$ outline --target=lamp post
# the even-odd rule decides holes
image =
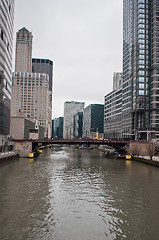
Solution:
[[[133,129],[132,131],[132,135],[134,135],[134,138],[136,142],[138,139],[138,133],[137,129]]]
[[[135,130],[135,141],[139,140],[138,139],[138,132],[136,128]]]
[[[147,140],[148,142],[150,137],[149,136],[150,130],[149,132],[150,128],[150,125],[148,125],[147,128]]]

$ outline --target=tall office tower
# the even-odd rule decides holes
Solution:
[[[56,118],[52,120],[52,138],[61,139],[63,138],[63,117],[58,117],[60,118]]]
[[[78,102],[72,101],[70,102],[65,102],[64,105],[64,111],[63,128],[63,138],[65,138],[72,139],[74,136],[74,115],[78,113],[78,112],[82,112],[84,108],[85,103],[83,102]]]
[[[39,59],[33,58],[32,61],[32,72],[39,73],[47,73],[49,76],[49,105],[51,116],[49,118],[53,119],[52,118],[52,91],[53,85],[52,87],[53,83],[53,61],[52,61],[48,59]]]
[[[0,151],[7,139],[7,135],[9,134],[10,130],[10,107],[11,95],[12,75],[12,60],[13,40],[13,36],[14,14],[14,0],[6,1],[4,1],[0,0]]]
[[[21,112],[26,113],[27,117],[35,119],[39,121],[40,125],[40,126],[44,127],[45,131],[45,137],[51,137],[51,121],[49,109],[49,78],[48,74],[40,73],[33,73],[15,72],[14,74],[13,72],[12,93],[11,114],[12,118],[18,115],[18,112]]]
[[[149,130],[151,133],[151,137],[155,138],[159,132],[159,82],[158,84],[159,76],[159,37],[158,39],[159,31],[159,0],[124,0],[123,3],[123,52],[123,100],[122,113],[123,119],[122,123],[123,137],[128,139],[133,133],[137,139],[146,139]]]
[[[113,91],[106,95],[104,99],[105,106],[104,107],[104,134],[105,138],[117,139],[121,139],[122,137],[122,98],[123,94],[122,89],[123,84],[122,75],[121,73],[114,73],[113,80]]]
[[[47,73],[49,76],[49,89],[52,93],[53,77],[53,61],[52,61],[48,59],[39,59],[33,58],[32,61],[32,72],[35,73],[33,72],[38,73]]]
[[[33,39],[32,33],[28,31],[24,26],[23,28],[18,31],[16,35],[16,51],[15,68],[15,72],[32,72],[32,37]]]
[[[25,28],[21,28],[17,33],[16,46],[16,58],[15,69],[16,71],[13,75],[12,83],[13,81],[12,92],[11,115],[16,116],[18,111],[25,112],[27,116],[35,119],[39,121],[41,126],[45,128],[45,137],[51,138],[51,130],[52,108],[52,94],[49,90],[49,75],[46,73],[32,73],[32,33]]]
[[[104,105],[102,104],[92,104],[83,109],[83,130],[82,137],[92,138],[97,137],[96,135],[97,131],[100,135],[100,138],[103,137],[104,129]]]

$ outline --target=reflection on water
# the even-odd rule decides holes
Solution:
[[[142,240],[158,240],[159,234],[158,226],[159,218],[159,193],[158,189],[159,175],[158,168],[130,161],[110,159],[106,159],[98,150],[76,149],[69,147],[57,146],[51,149],[46,149],[38,158],[32,159],[23,159],[0,166],[0,224],[1,228],[0,233],[0,239],[7,240],[27,239],[66,240],[102,240],[106,239],[111,240],[115,239]]]

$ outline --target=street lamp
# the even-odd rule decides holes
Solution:
[[[151,126],[149,124],[147,127],[147,141],[149,141],[149,135],[150,131],[149,131]]]

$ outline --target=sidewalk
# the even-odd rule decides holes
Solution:
[[[156,161],[159,162],[159,156],[153,156],[152,159],[152,161]],[[142,159],[150,160],[151,161],[149,156],[139,156],[139,158],[144,158]],[[135,157],[137,157],[136,155]]]

